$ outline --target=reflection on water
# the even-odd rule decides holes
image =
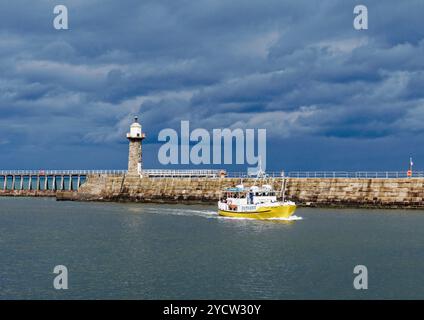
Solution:
[[[0,198],[0,298],[62,298],[201,299],[254,299],[258,298],[279,299],[331,298],[422,298],[424,294],[424,280],[421,272],[424,268],[424,211],[411,211],[298,209],[293,219],[264,221],[223,217],[218,216],[214,206],[57,202],[52,199],[18,198]],[[69,290],[59,292],[52,289],[53,267],[59,264],[67,265],[70,274]],[[367,265],[370,276],[370,290],[360,292],[353,289],[353,267],[358,264]]]

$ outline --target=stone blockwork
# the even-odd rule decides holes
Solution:
[[[424,179],[420,178],[402,179],[346,179],[342,178],[326,179],[309,179],[290,179],[288,180],[286,193],[287,197],[294,201],[304,205],[318,206],[349,207],[390,208],[424,208]]]
[[[288,178],[285,197],[294,201],[300,205],[328,207],[359,207],[382,208],[424,208],[424,179],[345,179],[341,178],[329,179],[325,178],[313,179]],[[167,178],[157,179],[141,178],[137,176],[110,176],[94,175],[88,177],[87,181],[78,192],[57,192],[57,200],[131,201],[138,202],[205,203],[214,203],[219,199],[220,191],[226,187],[234,186],[240,183],[240,179],[232,179],[228,178],[220,179],[201,178],[197,179],[173,179]],[[273,184],[276,190],[281,190],[282,181],[278,178],[256,181],[252,179],[244,179],[243,183],[247,186],[254,184]]]
[[[129,143],[129,147],[128,168],[128,172],[133,174],[137,174],[138,173],[138,169],[139,163],[141,163],[142,152],[141,139],[130,139]]]
[[[234,186],[241,181],[238,179],[210,179],[204,178],[192,179],[158,178],[154,179],[148,178],[141,178],[137,175],[115,176],[107,176],[98,175],[94,176],[89,176],[86,183],[82,186],[79,192],[58,192],[57,195],[58,200],[87,200],[110,201],[158,202],[165,203],[210,203],[218,200],[222,188]]]

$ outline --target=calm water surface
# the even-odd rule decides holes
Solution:
[[[7,299],[243,299],[298,299],[321,298],[327,299],[424,298],[424,211],[299,209],[295,214],[303,219],[291,222],[239,220],[217,217],[214,206],[57,202],[53,199],[41,198],[0,198],[0,299]],[[369,289],[360,291],[353,290],[353,267],[358,264],[367,265],[369,274]],[[57,265],[66,265],[69,271],[69,290],[53,290],[53,268]]]

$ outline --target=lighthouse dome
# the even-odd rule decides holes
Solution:
[[[130,133],[126,136],[132,137],[130,138],[135,138],[142,137],[142,127],[140,123],[138,121],[138,117],[135,117],[135,119],[133,123],[131,124],[130,129]]]

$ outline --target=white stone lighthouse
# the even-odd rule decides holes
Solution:
[[[128,174],[132,175],[136,175],[141,174],[142,164],[142,141],[145,137],[145,135],[142,131],[142,127],[140,123],[138,123],[138,117],[136,116],[133,123],[131,124],[129,133],[127,133],[127,138],[129,141],[129,146],[128,169]]]

